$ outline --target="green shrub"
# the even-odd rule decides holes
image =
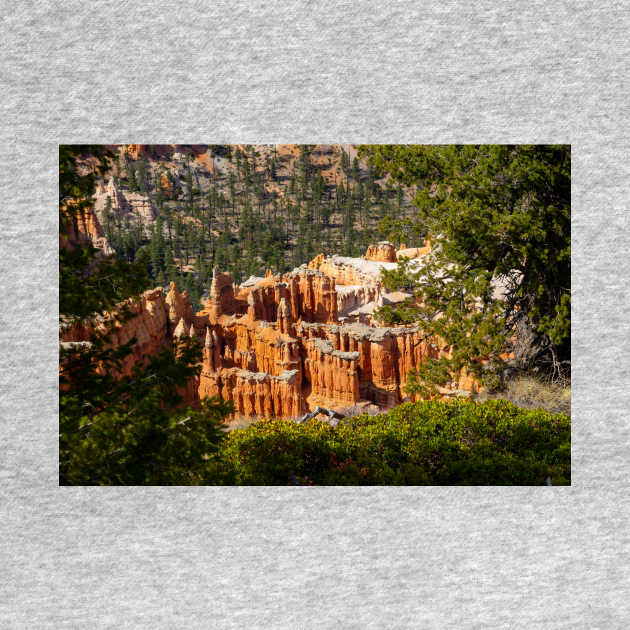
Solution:
[[[263,420],[231,433],[220,449],[219,457],[231,472],[230,478],[237,484],[254,485],[297,484],[348,485],[544,485],[548,476],[554,485],[570,485],[570,418],[540,410],[522,410],[506,400],[491,400],[483,403],[464,401],[405,403],[387,413],[376,416],[358,416],[334,427],[316,420],[301,425],[287,420]]]

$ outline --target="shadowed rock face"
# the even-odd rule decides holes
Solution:
[[[123,374],[129,374],[135,362],[145,360],[176,339],[188,335],[198,337],[204,346],[200,377],[190,384],[185,393],[188,403],[203,397],[219,395],[233,401],[237,415],[297,418],[319,405],[333,410],[371,403],[382,408],[390,407],[402,401],[408,372],[427,356],[436,357],[448,349],[428,344],[417,326],[397,327],[379,326],[370,313],[382,298],[382,288],[378,278],[379,266],[362,259],[318,256],[309,266],[304,265],[286,274],[256,279],[235,287],[230,275],[215,269],[209,298],[204,309],[194,314],[187,293],[180,294],[173,283],[167,294],[160,288],[145,292],[131,307],[137,315],[116,329],[114,344],[124,343],[133,337],[137,339],[134,353],[123,366]],[[90,339],[90,328],[100,325],[95,323],[63,331],[61,342],[82,342]],[[340,305],[346,307],[340,317]],[[347,277],[353,284],[343,284]]]
[[[65,248],[72,247],[77,244],[92,243],[100,251],[100,255],[110,255],[114,253],[104,234],[103,230],[97,215],[93,208],[87,208],[80,211],[75,210],[68,215],[68,224],[65,230],[60,230],[59,237],[59,244],[60,248]]]

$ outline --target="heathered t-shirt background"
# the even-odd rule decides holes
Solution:
[[[628,51],[629,13],[624,2],[170,2],[4,2],[0,44],[2,150],[0,154],[2,238],[1,377],[0,628],[626,628],[630,622],[628,500],[628,276]],[[58,488],[57,443],[57,146],[75,142],[107,143],[362,142],[431,143],[571,143],[573,148],[573,485],[569,488]]]

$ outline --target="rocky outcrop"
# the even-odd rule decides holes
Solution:
[[[318,256],[310,265],[297,268],[288,274],[251,278],[239,287],[233,286],[230,276],[215,270],[208,303],[196,318],[207,318],[203,367],[200,380],[199,396],[220,395],[234,402],[237,413],[244,415],[270,415],[294,417],[318,405],[331,409],[341,409],[373,404],[382,408],[398,404],[403,398],[408,371],[428,356],[437,356],[448,349],[428,345],[417,327],[380,327],[371,322],[367,325],[357,311],[373,309],[391,294],[383,293],[373,261]],[[341,281],[348,277],[363,284],[350,285],[338,284],[336,278],[324,273],[321,269],[333,269]]]
[[[233,367],[213,372],[202,372],[199,393],[200,397],[221,395],[225,400],[232,400],[237,414],[246,416],[295,418],[304,413],[306,408],[305,403],[298,380],[297,371],[286,371],[276,376],[270,374],[266,372],[254,372]]]
[[[220,272],[216,266],[213,270],[213,275],[207,307],[208,314],[213,324],[225,312],[232,313],[235,311],[233,282],[230,274]]]
[[[64,208],[60,210],[60,215],[65,215],[66,223],[60,231],[59,238],[59,244],[60,248],[67,248],[79,244],[92,243],[97,249],[101,251],[101,255],[109,255],[114,253],[105,236],[99,220],[93,208],[88,207],[80,210],[75,210],[69,211]]]
[[[189,335],[194,318],[187,293],[180,294],[172,282],[169,293],[165,296],[162,287],[144,292],[138,300],[129,300],[121,304],[117,312],[103,317],[98,316],[79,325],[62,326],[60,333],[60,342],[75,342],[88,341],[96,331],[106,333],[110,327],[109,337],[110,343],[114,347],[128,343],[131,339],[135,338],[133,353],[125,358],[120,373],[128,376],[137,362],[143,362],[149,357],[156,354],[173,339],[183,334]]]
[[[369,260],[365,258],[355,258],[335,255],[327,257],[319,255],[310,262],[308,266],[312,269],[317,270],[335,280],[337,285],[350,285],[373,286],[380,285],[380,277],[382,269],[391,270],[397,267],[397,262],[381,262]]]
[[[324,325],[310,324],[303,322],[300,326],[300,334],[305,339],[318,339],[318,347],[323,355],[322,339],[332,355],[351,362],[346,363],[342,361],[337,362],[334,369],[338,376],[353,393],[352,398],[344,397],[343,401],[350,402],[371,401],[381,406],[388,407],[400,402],[404,397],[403,387],[406,383],[408,371],[419,364],[425,356],[439,356],[438,347],[427,346],[421,333],[417,327],[375,327],[357,323],[338,325]],[[358,377],[358,390],[350,384],[356,370]]]
[[[365,257],[367,260],[379,262],[396,262],[397,258],[395,249],[392,243],[388,241],[382,241],[373,246],[372,245],[368,247]]]
[[[422,247],[407,248],[404,244],[400,249],[396,251],[396,259],[399,260],[404,257],[404,258],[413,259],[419,258],[428,254],[431,250],[431,243],[427,239]]]
[[[360,400],[358,364],[360,357],[360,352],[346,352],[335,349],[330,340],[314,337],[307,340],[305,344],[306,351],[305,366],[305,377],[310,382],[312,399],[332,401],[336,404],[349,404]]]
[[[176,325],[183,321],[188,327],[192,324],[193,318],[193,313],[188,294],[186,291],[180,294],[176,287],[175,282],[170,282],[170,290],[165,299],[165,302],[168,308],[168,321],[173,331]]]
[[[308,266],[302,266],[286,274],[254,278],[240,286],[234,286],[231,276],[215,269],[205,309],[193,314],[188,294],[179,292],[172,283],[167,294],[160,288],[145,292],[139,300],[126,304],[135,316],[115,326],[113,344],[122,344],[135,337],[134,353],[125,362],[122,373],[129,374],[134,363],[158,352],[163,347],[187,336],[197,337],[203,345],[203,358],[199,377],[191,382],[184,393],[188,403],[209,396],[220,396],[234,403],[235,413],[240,416],[271,416],[297,418],[318,406],[340,411],[368,407],[388,408],[403,401],[408,372],[428,356],[436,358],[450,349],[429,342],[416,326],[387,327],[379,325],[363,315],[388,299],[374,270],[375,261],[335,257],[318,257]],[[91,330],[84,326],[63,331],[62,342],[89,342]],[[453,383],[453,390],[471,387],[472,382]],[[347,276],[361,284],[342,284]],[[103,322],[91,322],[92,327],[103,326]],[[334,277],[325,273],[323,269],[335,271]]]
[[[101,221],[106,208],[123,218],[127,216],[138,223],[146,227],[153,223],[157,216],[157,209],[151,201],[149,197],[140,193],[133,192],[117,187],[113,177],[106,182],[100,183],[97,187],[94,196],[94,211]]]
[[[333,322],[337,320],[338,308],[337,294],[334,279],[304,265],[289,273],[279,276],[268,275],[264,278],[249,280],[239,287],[234,287],[230,274],[223,273],[215,269],[206,308],[204,309],[213,323],[218,322],[222,315],[236,316],[246,314],[251,321],[276,322],[281,311],[282,324],[288,334],[291,323],[299,320],[323,322]]]

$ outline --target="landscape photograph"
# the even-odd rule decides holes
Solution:
[[[335,485],[571,485],[571,145],[415,145],[307,144],[91,145],[61,144],[59,152],[59,485]]]

